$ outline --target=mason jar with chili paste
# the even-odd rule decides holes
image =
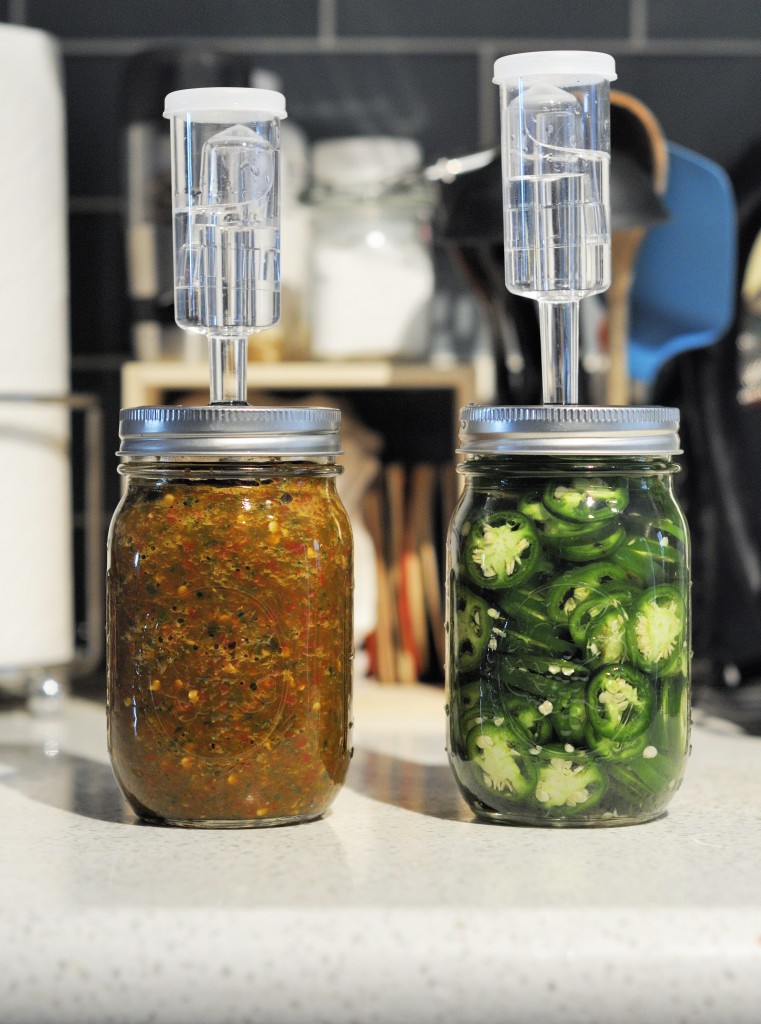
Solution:
[[[687,526],[674,494],[679,417],[676,408],[549,406],[537,407],[468,406],[461,411],[464,490],[452,520],[448,542],[448,656],[447,673],[448,755],[459,789],[476,816],[499,822],[555,826],[599,826],[641,823],[661,814],[680,785],[690,745],[690,558]]]
[[[340,414],[337,409],[210,406],[124,409],[120,418],[120,470],[128,482],[110,528],[108,582],[108,740],[115,778],[134,811],[143,818],[177,825],[207,827],[265,826],[318,818],[338,794],[349,765],[352,656],[352,541],[349,520],[337,492]]]

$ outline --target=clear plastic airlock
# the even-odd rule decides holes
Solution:
[[[542,334],[545,402],[576,402],[578,306],[579,299],[605,290],[611,283],[609,173],[610,147],[609,83],[616,78],[614,59],[610,55],[585,51],[549,51],[510,55],[495,61],[494,82],[500,86],[506,285],[510,291],[539,301]]]
[[[210,88],[173,92],[166,97],[164,116],[171,120],[175,282],[175,316],[179,327],[209,336],[212,402],[245,400],[245,354],[249,334],[276,325],[280,318],[280,252],[279,121],[286,116],[284,96],[271,90],[241,88]],[[237,366],[237,388],[228,371],[231,364]]]

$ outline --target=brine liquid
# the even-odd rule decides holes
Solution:
[[[236,219],[234,206],[226,221],[225,207],[194,207],[175,216],[175,237],[178,256],[178,275],[175,290],[176,321],[184,328],[208,333],[238,328],[263,329],[276,324],[280,317],[280,277],[279,230],[265,224],[242,224]]]
[[[556,295],[566,300],[596,293],[608,287],[610,282],[610,263],[607,216],[603,193],[602,161],[589,160],[589,169],[582,173],[562,173],[514,178],[507,183],[505,222],[506,281],[510,290],[535,298],[549,299]]]

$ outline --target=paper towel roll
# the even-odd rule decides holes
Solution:
[[[0,137],[3,141],[0,180],[3,231],[0,243],[0,394],[65,395],[69,390],[67,191],[65,160],[65,117],[60,56],[55,40],[44,32],[0,24]],[[4,578],[0,591],[0,673],[69,663],[74,653],[72,548],[72,523],[69,459],[69,416],[65,408],[0,400],[0,546]]]

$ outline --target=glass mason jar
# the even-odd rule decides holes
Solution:
[[[311,295],[312,355],[321,359],[388,359],[411,360],[424,358],[429,351],[431,309],[435,285],[431,222],[433,197],[421,171],[422,151],[414,140],[382,137],[325,140],[314,147],[313,186],[310,197],[312,217]]]
[[[128,484],[110,526],[107,592],[108,684],[108,739],[114,774],[131,807],[143,818],[184,826],[233,827],[284,824],[317,818],[328,808],[343,783],[349,765],[352,656],[352,542],[349,521],[336,489],[340,413],[335,409],[213,406],[190,408],[136,408],[121,411],[121,471]]]
[[[447,669],[448,757],[460,790],[476,816],[500,822],[561,826],[631,825],[660,815],[681,783],[689,746],[690,714],[690,590],[688,529],[673,492],[674,456],[679,453],[678,410],[665,408],[525,407],[466,407],[461,413],[464,490],[453,517],[448,540],[447,597],[448,662]]]

